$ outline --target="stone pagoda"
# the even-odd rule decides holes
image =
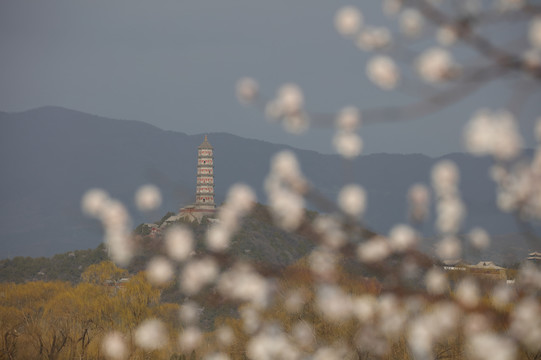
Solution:
[[[168,221],[173,221],[177,219],[184,218],[191,220],[191,221],[196,220],[200,221],[205,216],[213,216],[216,212],[216,207],[214,199],[214,180],[213,147],[208,141],[206,134],[204,140],[198,148],[197,165],[197,177],[195,203],[180,209],[179,214],[167,220]]]
[[[215,210],[214,193],[213,155],[213,148],[207,139],[207,135],[205,135],[204,141],[198,148],[197,178],[196,195],[196,200],[195,205],[196,209],[207,210]]]

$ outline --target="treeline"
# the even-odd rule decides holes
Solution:
[[[77,286],[69,282],[54,281],[50,282],[38,281],[21,284],[5,283],[0,285],[0,359],[104,359],[101,343],[104,336],[112,331],[119,331],[129,339],[137,325],[147,318],[157,318],[163,321],[173,333],[173,329],[178,329],[178,304],[160,303],[161,290],[150,285],[142,272],[123,282],[119,281],[128,275],[126,270],[120,269],[110,262],[106,261],[89,267],[82,275],[82,280]],[[130,359],[157,358],[168,358],[174,352],[169,349],[164,349],[150,353],[136,348],[132,341],[128,341],[128,353]]]

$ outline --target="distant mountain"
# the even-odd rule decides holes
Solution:
[[[3,173],[0,179],[0,255],[5,258],[18,255],[45,256],[76,249],[94,248],[100,243],[102,233],[96,221],[84,217],[80,210],[80,200],[83,193],[91,187],[103,188],[130,208],[135,224],[145,221],[154,221],[169,210],[175,210],[194,201],[197,146],[202,142],[204,136],[165,131],[143,122],[109,119],[56,107],[45,107],[18,113],[0,112],[0,165]],[[243,182],[255,188],[260,202],[266,203],[263,187],[271,156],[286,147],[297,154],[303,171],[324,196],[334,200],[343,183],[358,182],[367,189],[369,206],[365,221],[374,230],[385,234],[394,223],[406,221],[405,195],[408,188],[415,182],[429,183],[430,168],[441,158],[434,159],[423,155],[381,154],[362,156],[353,161],[346,161],[335,155],[327,155],[222,133],[209,134],[209,140],[215,149],[216,200],[219,204],[223,200],[229,187],[236,182]],[[488,177],[489,159],[480,159],[461,154],[453,154],[445,157],[456,162],[461,170],[461,189],[469,214],[464,230],[479,225],[500,236],[493,251],[512,253],[521,258],[527,253],[528,245],[519,237],[513,235],[518,231],[511,216],[500,213],[495,204],[495,186]],[[153,183],[161,188],[165,203],[156,213],[145,216],[134,210],[133,195],[139,185]],[[422,229],[428,237],[433,233],[432,223],[428,224]]]

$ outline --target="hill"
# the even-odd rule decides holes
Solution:
[[[166,131],[142,122],[104,118],[56,107],[45,107],[18,113],[0,112],[0,163],[3,175],[0,180],[0,253],[3,257],[24,256],[47,256],[76,249],[95,248],[101,241],[102,233],[97,223],[84,217],[80,211],[80,200],[83,193],[91,187],[101,187],[126,204],[132,213],[134,224],[151,221],[167,211],[173,211],[193,201],[195,185],[196,149],[202,140],[202,136]],[[365,221],[376,231],[386,233],[392,225],[406,220],[405,194],[408,188],[416,182],[429,183],[430,168],[442,158],[432,158],[422,155],[377,154],[362,156],[353,161],[346,161],[337,156],[290,148],[297,154],[303,171],[324,196],[334,200],[343,183],[358,182],[367,189],[369,206]],[[288,147],[222,133],[209,134],[209,140],[215,149],[216,201],[221,203],[229,187],[236,182],[244,182],[255,189],[260,202],[265,202],[263,183],[273,154]],[[474,158],[463,154],[452,154],[445,157],[456,162],[461,171],[461,189],[469,214],[464,230],[477,225],[487,228],[492,234],[511,236],[517,232],[513,218],[498,211],[495,202],[495,187],[488,175],[491,162],[487,159]],[[157,213],[147,215],[136,213],[133,204],[133,195],[139,185],[153,183],[161,188],[165,201]],[[519,237],[515,237],[512,244],[502,241],[496,244],[494,251],[506,253],[511,245],[519,258],[527,253],[528,245]],[[434,233],[430,221],[421,229],[427,237]]]

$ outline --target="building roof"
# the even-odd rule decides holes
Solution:
[[[204,140],[198,148],[201,149],[213,149],[212,145],[208,142],[207,137],[207,135],[206,134]]]
[[[495,269],[503,269],[505,268],[496,265],[491,261],[482,261],[478,263],[479,264],[469,266],[472,268],[478,268]]]

